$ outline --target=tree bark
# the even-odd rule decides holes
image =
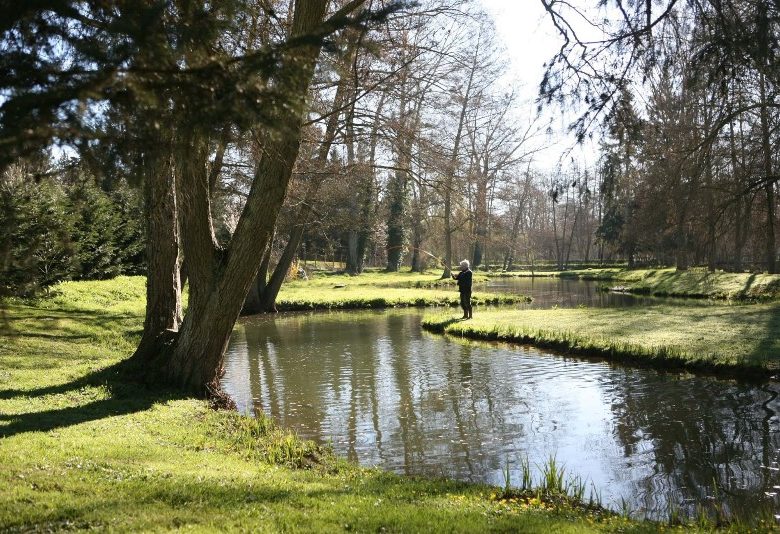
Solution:
[[[190,293],[189,308],[170,356],[163,364],[165,379],[170,383],[195,394],[222,397],[219,379],[222,374],[223,353],[250,287],[257,275],[262,260],[255,251],[265,248],[272,234],[278,213],[284,199],[298,152],[306,98],[321,44],[307,40],[286,51],[280,59],[279,91],[290,99],[290,105],[273,108],[279,132],[269,138],[259,162],[248,198],[236,229],[227,248],[223,252],[216,245],[211,224],[206,166],[189,163],[180,157],[182,187],[177,192],[183,220],[182,235],[185,251],[190,261]],[[323,21],[327,0],[296,0],[291,33],[292,37],[309,34]],[[195,134],[190,152],[200,152],[203,148]]]
[[[146,220],[147,242],[146,250],[147,262],[146,307],[143,336],[132,358],[138,364],[145,364],[154,358],[171,333],[178,331],[182,316],[180,275],[179,232],[173,170],[168,144],[159,139],[160,145],[148,151],[145,157],[144,168],[144,208]]]
[[[444,194],[444,213],[445,245],[444,269],[441,279],[449,279],[451,275],[451,268],[453,264],[452,227],[452,200],[460,148],[467,111],[477,65],[477,61],[480,44],[478,40],[475,50],[472,63],[459,115],[458,126],[448,167],[445,173]]]
[[[261,297],[266,289],[268,281],[268,273],[270,262],[273,239],[272,235],[263,254],[263,258],[257,275],[248,293],[241,311],[241,315],[250,315],[262,312],[261,303]]]
[[[306,226],[325,178],[316,176],[311,179],[303,201],[299,209],[295,224],[290,233],[288,241],[272,274],[259,296],[259,312],[276,312],[275,303],[282,285],[293,262],[302,241]],[[346,99],[346,91],[348,87],[348,76],[344,73],[339,81],[333,103],[331,113],[327,120],[325,132],[314,163],[320,170],[326,166],[329,153],[336,136],[340,114],[339,110]],[[348,50],[345,56],[345,62],[349,69],[356,52],[359,35],[352,31],[348,43]]]

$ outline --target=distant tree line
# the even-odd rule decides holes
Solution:
[[[693,2],[665,0],[590,2],[577,6],[562,0],[541,0],[562,39],[562,48],[548,64],[541,86],[542,103],[585,105],[571,129],[583,140],[600,121],[604,125],[601,190],[603,209],[598,237],[631,262],[642,255],[684,269],[693,263],[739,270],[747,267],[778,272],[778,187],[780,171],[780,3],[769,0],[708,0]],[[597,28],[598,38],[584,38],[583,21]]]

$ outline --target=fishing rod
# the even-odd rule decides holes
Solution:
[[[386,248],[387,251],[398,249],[404,249],[412,251],[415,250],[420,252],[434,259],[443,266],[447,267],[445,260],[424,249],[419,247],[415,247],[407,245],[401,245],[397,246]]]

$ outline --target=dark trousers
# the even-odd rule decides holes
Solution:
[[[464,291],[460,293],[460,305],[464,312],[464,315],[470,316],[472,308],[471,301],[471,291]]]

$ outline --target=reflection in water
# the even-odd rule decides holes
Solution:
[[[366,465],[378,465],[401,473],[437,475],[502,485],[505,462],[519,471],[519,460],[527,456],[537,466],[554,454],[570,473],[582,476],[598,490],[605,505],[619,508],[621,498],[649,516],[664,516],[672,505],[689,512],[716,494],[735,510],[752,510],[769,499],[763,494],[779,482],[775,463],[780,442],[776,385],[757,387],[732,382],[660,373],[560,357],[528,348],[463,342],[423,333],[419,327],[419,311],[351,312],[252,317],[239,322],[228,349],[224,386],[244,412],[264,412],[304,437],[333,444],[336,452]]]
[[[540,308],[563,307],[569,308],[578,306],[595,307],[621,307],[644,306],[662,304],[673,304],[677,306],[706,306],[717,302],[703,299],[690,299],[663,297],[656,297],[609,291],[605,288],[615,283],[561,278],[503,278],[491,278],[484,287],[485,291],[521,294],[533,297],[533,302],[519,307],[524,308]]]

